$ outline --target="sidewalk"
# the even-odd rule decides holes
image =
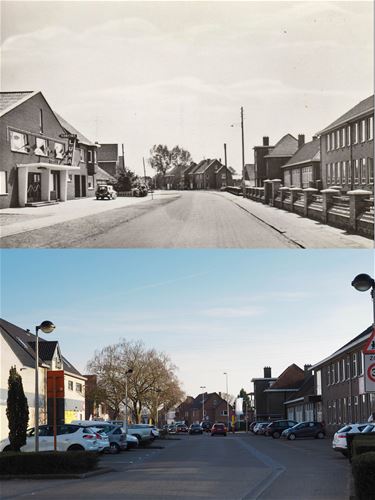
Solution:
[[[53,205],[37,207],[9,208],[0,211],[0,237],[6,237],[37,229],[44,228],[56,224],[100,213],[141,203],[149,203],[166,195],[176,194],[175,192],[169,191],[165,193],[158,191],[141,198],[131,197],[117,197],[116,200],[98,200],[94,197],[90,198],[83,198],[71,200]]]
[[[285,210],[280,209],[222,191],[219,195],[226,197],[237,205],[298,244],[305,248],[361,248],[374,249],[374,242],[369,238],[349,233],[342,229],[336,228]]]

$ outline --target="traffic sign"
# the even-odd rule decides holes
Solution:
[[[375,329],[374,329],[370,337],[365,345],[363,349],[363,353],[366,354],[375,354]]]
[[[364,357],[364,386],[365,392],[375,392],[375,354],[365,354]]]

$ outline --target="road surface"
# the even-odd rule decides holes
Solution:
[[[205,499],[224,500],[341,500],[349,497],[349,487],[350,467],[347,459],[331,450],[329,440],[297,440],[293,442],[244,434],[224,437],[207,435],[183,436],[179,440],[154,442],[164,449],[133,450],[116,455],[105,455],[101,465],[113,467],[116,471],[82,480],[31,480],[5,481],[1,483],[3,500],[22,498],[38,500],[65,500],[69,498],[89,500],[117,499],[132,500],[201,500]]]
[[[320,224],[314,221],[226,193],[210,192],[166,192],[155,199],[99,213],[28,231],[27,229],[20,233],[1,238],[0,243],[2,248],[22,247],[63,248],[76,247],[99,248],[371,248],[372,242],[366,238],[347,234],[341,230]],[[44,217],[43,224],[49,219]]]

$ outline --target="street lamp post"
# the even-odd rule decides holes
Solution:
[[[353,280],[351,284],[358,291],[363,292],[367,291],[371,289],[370,293],[372,298],[373,306],[373,325],[375,329],[375,282],[373,278],[366,274],[358,274]]]
[[[39,325],[35,327],[36,342],[35,345],[35,452],[39,452],[39,372],[39,330],[46,334],[52,333],[56,326],[50,321],[46,320]]]
[[[133,371],[132,369],[128,369],[125,373],[125,432],[127,435],[128,425],[128,375],[129,375],[134,372]]]
[[[205,403],[204,396],[204,392],[202,392],[202,422],[204,422],[205,420],[204,401]],[[206,389],[206,386],[200,386],[201,389]]]
[[[228,390],[228,373],[226,372],[224,372],[224,374],[226,377],[226,392],[227,398],[226,396],[227,404],[227,428],[229,432],[229,411]]]

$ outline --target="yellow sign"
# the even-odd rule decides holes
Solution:
[[[235,422],[235,415],[232,415],[232,424],[236,423]]]

